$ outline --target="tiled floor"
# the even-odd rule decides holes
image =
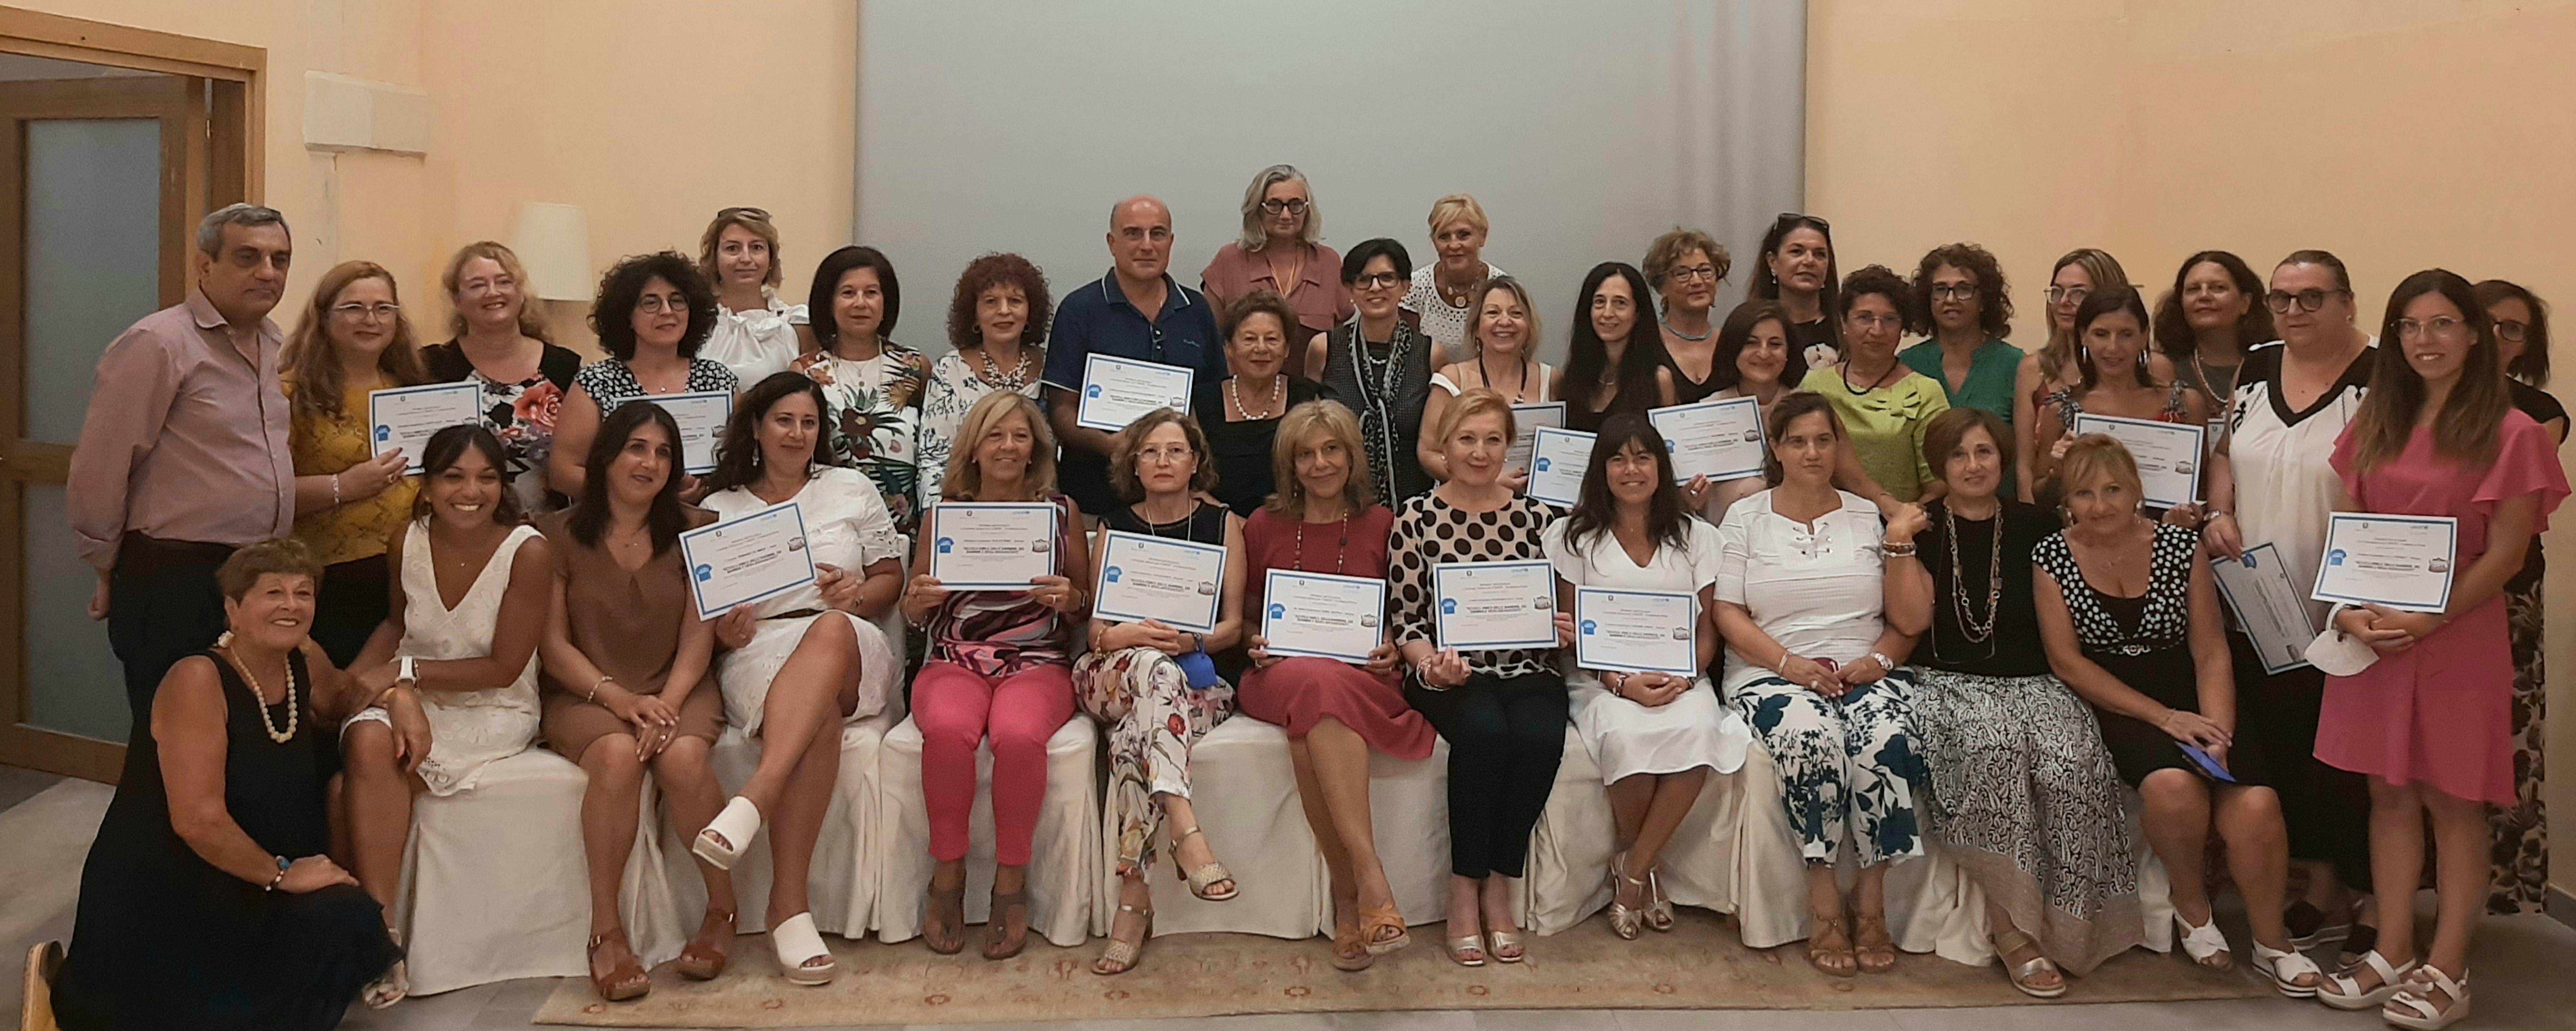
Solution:
[[[943,1031],[1044,1026],[1081,1031],[1390,1031],[1416,1028],[1443,1031],[1533,1031],[1560,1028],[1642,1031],[2079,1031],[2097,1028],[2190,1028],[2194,1031],[2373,1031],[2386,1026],[2373,1014],[2342,1014],[2315,1004],[2265,999],[2198,1003],[2091,1005],[2077,1003],[1999,1008],[1849,1011],[1583,1011],[1389,1012],[1033,1025],[935,1025]],[[0,766],[0,890],[0,942],[14,962],[35,941],[67,937],[81,860],[108,794],[103,788]],[[2539,915],[2491,920],[2482,926],[2476,952],[2476,1015],[2463,1027],[2525,1031],[2576,1031],[2576,990],[2568,986],[2576,964],[2576,931]],[[353,1011],[343,1027],[355,1031],[482,1031],[531,1027],[530,1017],[554,989],[553,980],[522,980],[415,999],[383,1012]],[[0,1014],[17,1010],[19,978],[13,968],[0,981]],[[1908,962],[1943,962],[1925,956]]]

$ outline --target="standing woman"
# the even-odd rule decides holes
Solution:
[[[1567,428],[1596,433],[1608,416],[1620,412],[1643,415],[1650,408],[1677,404],[1675,376],[1659,335],[1641,330],[1649,312],[1646,277],[1636,269],[1621,262],[1604,262],[1589,272],[1581,289],[1569,347],[1569,363],[1557,372],[1550,394],[1567,402]]]
[[[1854,459],[1840,466],[1836,482],[1885,506],[1886,500],[1909,502],[1938,496],[1941,487],[1921,449],[1930,420],[1949,408],[1947,393],[1939,381],[1908,368],[1896,355],[1909,293],[1904,281],[1883,266],[1870,265],[1851,274],[1836,297],[1844,359],[1808,372],[1799,387],[1828,399],[1837,411],[1839,448]]]
[[[2048,333],[2042,348],[2025,356],[2017,369],[2013,397],[2014,411],[2008,420],[2017,432],[2015,463],[2019,494],[2024,500],[2038,500],[2033,493],[2035,456],[2051,445],[2036,438],[2038,411],[2055,402],[2057,392],[2074,389],[2080,374],[2076,364],[2074,323],[2077,310],[2093,291],[2128,282],[2124,271],[2109,253],[2096,248],[2080,248],[2060,257],[2052,268],[2052,279],[2046,293],[2048,304]]]
[[[837,968],[815,931],[807,900],[808,873],[838,776],[843,724],[878,714],[902,677],[902,662],[877,625],[901,589],[901,542],[872,482],[856,471],[816,462],[823,432],[821,388],[808,377],[780,371],[747,391],[729,421],[703,506],[723,521],[787,502],[797,502],[816,578],[809,584],[730,611],[712,623],[720,656],[715,669],[728,724],[762,741],[756,770],[692,846],[696,856],[728,870],[765,823],[771,831],[772,888],[764,923],[787,980],[802,985],[829,983]]]
[[[392,274],[373,263],[352,260],[331,268],[316,286],[305,313],[281,354],[282,385],[290,400],[290,446],[296,470],[297,537],[307,542],[324,565],[312,636],[336,666],[348,668],[386,614],[389,575],[383,558],[389,539],[410,516],[417,485],[405,476],[411,458],[396,451],[373,455],[369,391],[415,385],[427,379],[411,325],[402,313]]]
[[[1717,349],[1710,384],[1723,384],[1706,398],[1718,400],[1752,397],[1766,414],[1781,397],[1796,388],[1782,379],[1793,359],[1788,339],[1788,318],[1774,301],[1748,300],[1734,307],[1716,332]],[[1702,474],[1683,485],[1685,503],[1713,525],[1721,525],[1729,507],[1735,502],[1770,487],[1758,473],[1724,481],[1711,481]]]
[[[961,273],[949,306],[946,329],[952,350],[934,362],[925,387],[918,430],[919,501],[924,507],[939,501],[961,419],[984,396],[999,389],[1038,399],[1045,360],[1044,341],[1052,308],[1047,281],[1040,269],[1015,253],[991,253],[974,258]]]
[[[2013,310],[2008,284],[1995,256],[1974,243],[1954,243],[1934,248],[1921,259],[1911,281],[1911,328],[1928,338],[1902,352],[1902,360],[1911,368],[1941,384],[1952,408],[1975,408],[1996,415],[2008,425],[2014,414],[2013,391],[2023,352],[2006,342]]]
[[[2339,509],[2457,519],[2453,582],[2441,613],[2402,612],[2376,605],[2337,608],[2334,629],[2373,647],[2378,659],[2352,676],[2329,676],[2317,734],[2317,758],[2370,779],[2372,873],[2384,919],[2375,950],[2324,988],[2321,1001],[2347,1011],[2381,1003],[2384,1020],[2405,1028],[2441,1029],[2468,1015],[2471,999],[2467,966],[2471,938],[2486,903],[2492,839],[2485,807],[2516,801],[2512,713],[2514,683],[2504,586],[2521,568],[2526,547],[2570,490],[2550,433],[2512,405],[2492,322],[2466,278],[2435,268],[2405,278],[2388,301],[2380,337],[2397,345],[2378,349],[2368,393],[2332,455],[2344,494]],[[2423,827],[2430,816],[2437,916],[2431,941],[2419,949],[2411,916],[2426,859]]]
[[[1669,932],[1676,918],[1657,876],[1660,854],[1696,802],[1710,772],[1734,773],[1743,763],[1751,737],[1740,717],[1724,709],[1706,676],[1577,669],[1568,677],[1573,724],[1601,771],[1613,812],[1617,851],[1611,862],[1610,924],[1620,938],[1634,940],[1643,927]],[[1719,644],[1714,589],[1722,554],[1717,529],[1687,513],[1670,472],[1666,442],[1643,416],[1623,413],[1605,422],[1595,439],[1576,506],[1544,532],[1544,548],[1556,572],[1559,612],[1576,612],[1576,589],[1586,587],[1695,594],[1694,667],[1704,671],[1715,661]]]
[[[1420,331],[1439,345],[1432,362],[1436,367],[1469,355],[1470,326],[1476,319],[1485,283],[1508,274],[1481,258],[1489,227],[1485,212],[1472,194],[1452,193],[1434,202],[1427,219],[1437,259],[1433,265],[1414,270],[1402,307],[1417,314]]]
[[[1112,439],[1111,480],[1128,503],[1103,515],[1103,529],[1223,547],[1227,559],[1213,628],[1203,635],[1154,620],[1120,621],[1094,613],[1088,629],[1088,649],[1072,668],[1075,696],[1082,710],[1109,729],[1109,811],[1118,833],[1114,873],[1122,880],[1117,919],[1093,972],[1109,976],[1133,968],[1152,929],[1151,892],[1143,877],[1154,861],[1154,836],[1168,827],[1175,866],[1196,898],[1217,902],[1232,900],[1240,890],[1201,832],[1190,801],[1189,748],[1233,713],[1234,688],[1219,675],[1213,657],[1241,640],[1244,555],[1241,517],[1198,497],[1215,485],[1207,440],[1192,417],[1162,407],[1137,419]],[[1105,532],[1092,549],[1092,567],[1100,568],[1107,539]]]
[[[932,952],[951,955],[964,949],[965,858],[978,776],[977,746],[990,737],[996,872],[983,953],[987,959],[1007,959],[1024,949],[1027,935],[1026,869],[1047,780],[1046,741],[1074,715],[1070,671],[1076,630],[1089,611],[1090,558],[1081,543],[1081,521],[1072,501],[1055,490],[1056,444],[1036,403],[1015,391],[993,391],[974,404],[960,424],[961,448],[952,455],[943,501],[1041,503],[1056,505],[1058,573],[1034,578],[1028,590],[949,592],[929,573],[934,533],[921,534],[902,604],[907,623],[926,632],[926,660],[913,684],[914,720],[923,737],[922,778],[934,869],[928,888],[922,935]]]
[[[732,372],[713,360],[697,356],[716,321],[716,297],[695,266],[673,251],[624,258],[604,274],[589,321],[609,359],[583,367],[561,412],[549,465],[552,488],[577,498],[584,495],[593,440],[605,419],[629,402],[685,392],[735,392],[741,389]],[[684,462],[670,470],[676,476],[688,480]],[[675,460],[682,456],[675,438]]]
[[[719,315],[702,353],[734,373],[738,382],[747,386],[786,369],[810,344],[807,305],[788,305],[776,297],[782,274],[778,233],[767,211],[753,207],[721,208],[702,234],[699,256],[700,271],[716,289]]]
[[[2049,449],[2038,457],[2031,481],[2042,495],[2050,493],[2044,485],[2055,479],[2061,457],[2074,436],[2077,417],[2085,413],[2199,426],[2207,424],[2206,399],[2180,379],[2158,376],[2150,352],[2145,303],[2137,290],[2124,285],[2095,290],[2078,308],[2075,323],[2078,382],[2073,389],[2058,391],[2052,403],[2040,409],[2034,439],[2049,442]]]
[[[1772,447],[1765,478],[1773,486],[1732,507],[1718,532],[1722,549],[1715,590],[1717,626],[1732,654],[1723,689],[1777,767],[1789,824],[1801,836],[1810,924],[1808,960],[1822,972],[1840,977],[1893,971],[1897,953],[1886,923],[1884,881],[1889,864],[1922,853],[1911,786],[1923,776],[1908,726],[1907,674],[1897,671],[1911,640],[1884,620],[1882,521],[1870,502],[1833,486],[1842,433],[1833,406],[1819,395],[1798,391],[1764,413]],[[1836,871],[1848,848],[1859,874],[1848,903],[1837,884]]]
[[[1322,243],[1322,217],[1303,172],[1281,163],[1261,170],[1247,189],[1241,206],[1242,232],[1238,240],[1220,248],[1202,274],[1201,289],[1219,311],[1256,292],[1267,291],[1283,298],[1295,314],[1288,331],[1287,370],[1294,377],[1310,379],[1321,375],[1322,365],[1305,365],[1309,340],[1351,317],[1354,301],[1338,273],[1343,256]]]
[[[1719,388],[1723,382],[1723,366],[1716,358],[1711,332],[1718,286],[1724,282],[1732,265],[1728,251],[1702,230],[1676,228],[1655,238],[1643,259],[1643,275],[1662,301],[1658,327],[1666,365],[1671,371],[1677,398],[1670,403],[1695,403]]]
[[[1843,357],[1835,323],[1840,309],[1836,294],[1839,278],[1828,222],[1819,216],[1782,212],[1763,236],[1760,259],[1746,298],[1778,302],[1789,319],[1793,366],[1788,382],[1800,382],[1810,369],[1832,365]]]
[[[523,512],[536,513],[555,509],[562,496],[549,485],[550,458],[559,409],[583,362],[577,353],[554,344],[540,303],[528,296],[530,280],[514,252],[498,242],[480,241],[461,248],[449,261],[440,280],[452,310],[449,341],[422,349],[430,382],[475,382],[482,389],[485,408],[484,423],[501,441],[510,458],[505,477]]]
[[[2488,904],[2489,913],[2535,912],[2545,901],[2548,864],[2546,820],[2543,802],[2545,699],[2542,585],[2546,566],[2540,538],[2532,539],[2522,568],[2506,585],[2508,631],[2515,673],[2514,723],[2516,798],[2490,811],[2496,834],[2496,862]],[[2518,285],[2501,279],[2476,283],[2475,294],[2492,319],[2513,405],[2563,445],[2570,425],[2566,409],[2544,389],[2548,379],[2548,308],[2540,298]]]
[[[583,492],[571,508],[539,519],[555,564],[550,609],[542,645],[542,731],[555,752],[580,764],[589,779],[581,808],[592,912],[588,952],[592,984],[607,1002],[641,997],[650,987],[646,971],[634,956],[621,918],[620,889],[637,831],[642,779],[648,768],[683,840],[694,839],[716,815],[722,796],[708,756],[720,729],[721,697],[708,672],[713,648],[711,625],[698,619],[678,544],[680,532],[712,521],[712,516],[679,501],[682,460],[678,426],[660,406],[641,403],[612,411],[588,447]],[[732,882],[721,867],[700,861],[709,909],[681,958],[682,969],[702,978],[721,970],[735,910]]]
[[[1424,412],[1424,425],[1444,425],[1447,413],[1464,390],[1479,389],[1496,393],[1506,406],[1556,400],[1551,391],[1556,369],[1535,357],[1539,330],[1537,310],[1519,281],[1506,276],[1489,281],[1481,290],[1478,311],[1465,339],[1465,357],[1431,374],[1432,392]],[[1451,475],[1444,460],[1450,442],[1428,438],[1417,440],[1417,456],[1425,470],[1434,480],[1445,480]],[[1528,470],[1515,467],[1504,472],[1504,486],[1516,492],[1525,484]]]
[[[828,254],[816,268],[809,308],[827,311],[830,317],[811,328],[821,349],[798,360],[794,367],[824,387],[827,459],[831,464],[853,466],[875,481],[899,532],[910,534],[918,523],[917,431],[929,366],[922,353],[891,340],[900,307],[900,290],[891,261],[873,247],[846,246]],[[1041,362],[1016,371],[1030,372],[1042,366]]]
[[[1405,696],[1450,743],[1448,790],[1452,872],[1447,903],[1449,956],[1462,966],[1520,962],[1526,957],[1509,882],[1524,875],[1530,835],[1547,802],[1561,758],[1569,709],[1556,648],[1467,651],[1441,646],[1435,638],[1434,568],[1443,563],[1544,559],[1542,534],[1553,513],[1545,503],[1517,495],[1503,483],[1505,455],[1515,429],[1508,401],[1488,390],[1473,389],[1450,406],[1436,432],[1450,477],[1424,496],[1407,501],[1396,517],[1388,544],[1389,620],[1408,672]],[[1571,620],[1558,611],[1558,645],[1570,644]]]
[[[2262,302],[2263,282],[2241,258],[2228,251],[2212,250],[2192,254],[2178,269],[2174,288],[2158,302],[2153,322],[2155,350],[2171,364],[2175,378],[2200,392],[2207,402],[2212,431],[2208,444],[2214,449],[2246,355],[2256,346],[2275,339],[2271,313]]]
[[[1377,496],[1391,506],[1428,491],[1433,481],[1423,469],[1416,442],[1432,389],[1429,381],[1437,344],[1401,318],[1400,301],[1413,271],[1409,256],[1399,241],[1377,237],[1357,245],[1344,259],[1341,276],[1355,299],[1356,315],[1309,344],[1306,362],[1309,369],[1320,369],[1324,393],[1357,415],[1364,446],[1356,459],[1371,478]]]
[[[1912,654],[1912,723],[1926,763],[1925,834],[1953,857],[1985,893],[1987,932],[2014,988],[2040,999],[2064,995],[2067,973],[2082,975],[2142,940],[2134,849],[2126,818],[2125,790],[2090,709],[2053,675],[2039,635],[2030,555],[2058,527],[2057,513],[2008,497],[2008,430],[1997,415],[1979,408],[1954,408],[1934,420],[1926,436],[1927,454],[1949,488],[1941,499],[1903,513],[1887,527],[1887,618],[1923,644]]]
[[[1237,701],[1243,713],[1286,730],[1301,804],[1327,866],[1334,909],[1331,961],[1338,970],[1356,971],[1411,941],[1378,854],[1371,814],[1370,757],[1373,750],[1410,762],[1430,757],[1435,736],[1430,724],[1404,700],[1392,633],[1384,633],[1364,665],[1313,656],[1274,656],[1259,633],[1248,636],[1250,668],[1244,673]],[[1341,404],[1308,401],[1284,416],[1274,446],[1274,479],[1281,487],[1243,528],[1245,611],[1260,612],[1269,569],[1382,579],[1394,514],[1374,501],[1359,422]]]
[[[1292,407],[1320,397],[1323,388],[1289,371],[1288,357],[1305,349],[1293,342],[1297,332],[1296,314],[1284,298],[1266,291],[1256,291],[1227,302],[1219,315],[1230,376],[1222,381],[1200,383],[1194,392],[1193,423],[1204,418],[1214,496],[1237,515],[1247,517],[1273,493],[1272,456],[1274,437],[1280,418]]]

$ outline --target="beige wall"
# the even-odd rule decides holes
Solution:
[[[2513,278],[2562,303],[2561,367],[2576,367],[2576,250],[2566,244],[2576,211],[2567,176],[2576,163],[2575,3],[2559,0],[1934,0],[1810,0],[1808,208],[1832,218],[1843,268],[1874,261],[1907,271],[1928,247],[1959,238],[1983,243],[2001,257],[2014,284],[2017,339],[2036,340],[2049,263],[2074,246],[2107,247],[2150,293],[2169,287],[2177,262],[2199,248],[2230,248],[2263,269],[2294,248],[2326,247],[2349,263],[2365,321],[2375,331],[2388,291],[2407,273],[2438,264],[2474,278]],[[2560,561],[2550,577],[2549,664],[2553,670],[2551,809],[2576,815],[2576,528],[2564,515],[2548,541]],[[2561,818],[2553,881],[2576,887],[2576,820]]]

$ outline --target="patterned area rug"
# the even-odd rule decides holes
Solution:
[[[1826,977],[1805,963],[1803,944],[1762,951],[1743,947],[1727,919],[1686,907],[1674,932],[1621,942],[1599,916],[1554,937],[1532,939],[1526,963],[1469,969],[1454,965],[1436,943],[1441,924],[1416,927],[1411,946],[1354,975],[1329,967],[1327,939],[1294,942],[1250,935],[1188,934],[1154,939],[1139,969],[1104,979],[1088,969],[1101,941],[1063,950],[1036,938],[1021,957],[993,964],[974,954],[981,930],[971,927],[966,954],[937,957],[916,941],[895,945],[830,938],[842,975],[826,988],[797,988],[781,980],[764,936],[740,938],[731,970],[714,982],[688,982],[667,966],[655,973],[650,995],[627,1003],[603,1003],[585,980],[564,980],[536,1015],[537,1023],[606,1027],[770,1027],[1171,1018],[1263,1013],[1563,1008],[1836,1009],[2039,1005],[2011,989],[1998,967],[1971,968],[1932,956],[1903,956],[1894,974],[1845,979]],[[2264,997],[2270,989],[2245,972],[2204,973],[2177,957],[2132,950],[2073,983],[2065,1002],[2099,1003]]]

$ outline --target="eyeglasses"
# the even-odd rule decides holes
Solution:
[[[637,303],[638,309],[644,312],[658,314],[666,311],[675,312],[686,312],[690,306],[682,295],[667,295],[646,294]]]
[[[1307,211],[1310,202],[1302,198],[1293,198],[1283,199],[1273,198],[1261,200],[1259,207],[1265,212],[1274,215],[1285,213],[1301,215]]]
[[[2266,306],[2276,314],[2286,313],[2290,311],[2294,303],[2300,311],[2314,312],[2320,310],[2328,298],[2338,294],[2349,295],[2350,291],[2341,289],[2329,290],[2311,288],[2294,294],[2280,290],[2273,290],[2265,295]]]
[[[2063,287],[2051,286],[2045,293],[2049,304],[2071,303],[2080,304],[2090,293],[2090,287]]]
[[[391,321],[398,318],[401,310],[398,305],[390,303],[367,304],[357,303],[348,303],[335,306],[329,310],[333,315],[346,320],[359,322],[376,321]]]
[[[1830,232],[1830,222],[1819,216],[1793,212],[1782,212],[1775,218],[1775,228],[1784,229],[1800,224],[1809,224],[1825,232]]]
[[[2397,334],[2400,339],[2419,339],[2428,335],[2449,337],[2466,326],[2466,322],[2450,316],[2437,316],[2429,320],[2400,319],[2396,324]]]
[[[1196,459],[1196,451],[1188,446],[1175,446],[1173,447],[1144,447],[1139,449],[1135,455],[1140,463],[1160,464],[1175,464]]]
[[[2493,323],[2498,337],[2505,341],[2517,343],[2525,342],[2528,330],[2528,324],[2520,321],[2500,320]]]
[[[1931,296],[1937,300],[1965,300],[1977,298],[1979,291],[1979,285],[1972,283],[1960,283],[1956,284],[1934,284],[1930,289]]]
[[[1701,279],[1709,280],[1713,282],[1719,280],[1719,273],[1712,263],[1672,269],[1668,277],[1675,282],[1684,282]]]
[[[772,215],[764,209],[744,206],[721,208],[715,217],[719,220],[724,220],[740,218],[763,222],[772,221]]]
[[[1354,279],[1353,284],[1362,289],[1382,289],[1391,288],[1406,282],[1405,278],[1392,272],[1371,274],[1363,274]]]
[[[1878,315],[1874,313],[1862,312],[1853,314],[1847,317],[1855,325],[1865,329],[1883,327],[1894,329],[1902,327],[1902,317],[1895,315]]]

